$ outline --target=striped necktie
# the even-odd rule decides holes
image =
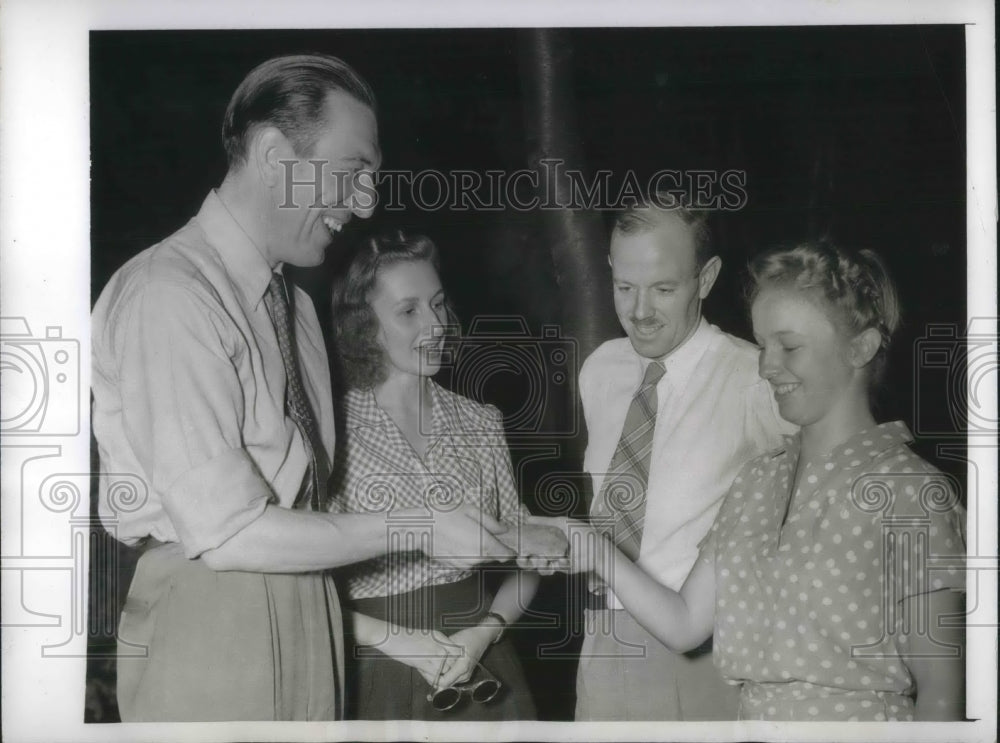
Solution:
[[[592,509],[592,520],[598,528],[608,534],[628,557],[634,561],[638,558],[643,528],[650,461],[658,406],[656,386],[666,371],[662,361],[648,363],[642,382],[631,403],[625,419],[620,440]]]
[[[305,488],[296,499],[295,507],[309,503],[313,510],[324,510],[326,505],[327,484],[330,472],[330,464],[320,437],[317,424],[303,386],[296,349],[292,311],[289,305],[284,278],[280,273],[274,273],[268,287],[267,298],[286,375],[285,408],[299,429],[310,459]]]

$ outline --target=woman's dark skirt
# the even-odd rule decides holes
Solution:
[[[348,634],[347,683],[347,709],[349,718],[368,720],[490,721],[537,719],[536,710],[515,647],[507,636],[487,649],[480,661],[502,684],[501,692],[487,704],[474,703],[466,696],[452,709],[442,712],[436,711],[427,698],[433,690],[417,670],[370,647],[357,647]],[[424,629],[433,628],[447,635],[477,624],[490,610],[492,596],[486,588],[481,573],[456,583],[433,586],[391,596],[345,601],[345,612],[353,610],[397,625]]]

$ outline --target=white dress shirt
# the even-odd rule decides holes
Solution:
[[[796,428],[779,417],[770,387],[757,373],[758,350],[752,344],[725,333],[701,318],[698,328],[684,343],[662,359],[667,371],[657,386],[658,408],[649,473],[645,519],[638,564],[662,584],[679,591],[698,556],[698,545],[711,526],[724,497],[743,463],[782,444],[782,435]],[[605,342],[586,359],[580,374],[580,391],[589,438],[583,467],[592,476],[594,493],[598,494],[621,435],[627,412],[650,360],[638,355],[626,337]],[[622,608],[615,596],[608,594],[608,605],[613,608]]]

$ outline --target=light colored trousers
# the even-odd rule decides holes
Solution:
[[[624,610],[587,611],[585,615],[586,630],[577,677],[577,702],[575,720],[580,721],[646,721],[737,720],[740,687],[725,683],[713,664],[711,649],[681,655],[670,651],[644,629]]]
[[[214,572],[199,559],[186,559],[179,544],[167,544],[151,549],[140,557],[119,626],[117,674],[117,695],[122,721],[341,720],[343,707],[343,639],[340,604],[330,576],[322,573],[276,575],[235,571]]]

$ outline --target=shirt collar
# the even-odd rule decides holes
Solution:
[[[664,357],[657,359],[664,364],[666,372],[665,376],[673,389],[678,390],[683,389],[689,379],[710,342],[711,338],[710,326],[705,319],[701,317],[696,328],[690,337]],[[656,359],[646,359],[635,354],[641,360],[643,374],[647,365]]]
[[[241,291],[249,307],[256,307],[263,298],[272,277],[273,270],[254,243],[222,202],[214,188],[205,199],[196,218],[211,246],[217,251],[228,274],[237,288]]]
[[[462,431],[469,427],[469,422],[463,418],[458,405],[459,398],[454,395],[450,395],[433,380],[429,380],[429,387],[431,391],[433,416],[432,427],[432,436],[435,440],[449,431]]]
[[[376,403],[373,389],[352,389],[347,393],[349,401],[347,425],[352,428],[378,426],[382,424],[385,414]]]
[[[347,426],[351,428],[379,427],[386,423],[393,423],[386,412],[379,407],[376,401],[373,388],[366,389],[354,389],[349,392],[350,404]],[[449,404],[442,390],[433,380],[429,380],[428,388],[431,394],[432,408],[432,439],[435,439],[460,420],[458,413],[453,404]]]
[[[848,461],[868,461],[901,444],[907,444],[913,441],[913,436],[903,421],[897,420],[880,424],[863,430],[851,436],[832,450],[824,459],[831,461],[843,460]],[[801,446],[801,432],[784,436],[785,446],[771,453],[773,457],[785,455],[793,458],[797,456]]]

